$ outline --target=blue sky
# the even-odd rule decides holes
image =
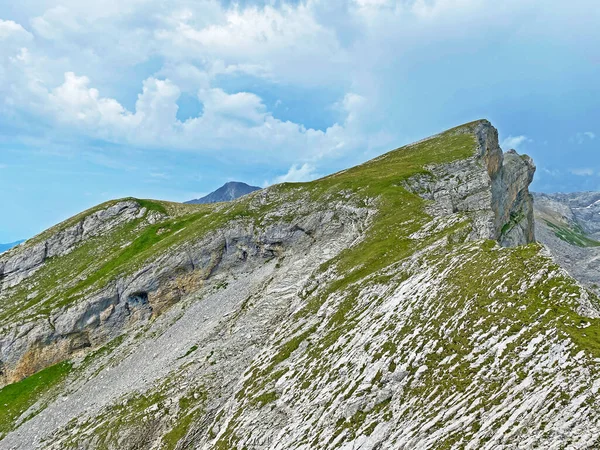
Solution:
[[[600,190],[600,10],[594,0],[387,0],[225,1],[97,0],[93,3],[76,0],[0,0],[0,190],[0,243],[29,237],[57,222],[104,200],[127,196],[181,201],[198,197],[233,179],[261,186],[282,181],[304,181],[359,163],[387,150],[476,118],[488,118],[499,129],[503,146],[531,154],[539,167],[533,189],[544,191]]]

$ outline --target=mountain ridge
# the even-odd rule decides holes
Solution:
[[[8,412],[0,421],[0,448],[185,448],[222,449],[245,448],[471,448],[508,448],[517,440],[522,447],[561,445],[581,448],[598,442],[600,363],[598,299],[557,265],[534,239],[533,203],[528,188],[536,168],[530,158],[499,149],[497,130],[481,119],[385,154],[366,163],[313,182],[276,185],[225,204],[189,205],[127,198],[106,203],[61,224],[0,257],[0,373],[6,386],[0,393]]]

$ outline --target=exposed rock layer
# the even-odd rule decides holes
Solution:
[[[198,241],[174,248],[146,264],[130,275],[118,277],[99,290],[87,293],[84,298],[71,306],[53,311],[50,317],[28,319],[3,328],[0,337],[0,360],[3,366],[0,383],[13,382],[69,357],[78,351],[100,346],[132,327],[146,322],[186,296],[199,290],[206,280],[221,273],[235,273],[242,267],[247,271],[267,260],[282,257],[287,252],[303,245],[304,241],[313,242],[324,234],[344,233],[344,227],[356,222],[365,222],[368,210],[332,204],[329,210],[304,211],[293,224],[283,223],[270,225],[261,230],[240,222],[233,222]],[[5,282],[7,287],[12,287],[19,280],[23,281],[42,266],[47,258],[66,254],[88,237],[110,232],[113,228],[145,215],[147,211],[132,200],[96,212],[74,225],[51,236],[46,240],[7,255],[5,267],[9,268]],[[150,212],[149,223],[154,223],[156,219]]]
[[[48,237],[35,239],[33,244],[16,248],[0,256],[0,295],[4,289],[15,286],[37,271],[44,263],[49,258],[66,255],[82,242],[93,236],[98,236],[108,232],[122,224],[143,216],[147,211],[135,201],[123,201],[104,209],[94,212],[84,217],[72,225],[55,233],[48,233]]]
[[[522,245],[534,242],[533,201],[528,189],[535,172],[533,161],[526,155],[520,156],[513,149],[503,154],[498,142],[498,132],[488,121],[481,121],[475,131],[477,142],[477,148],[473,157],[442,165],[427,167],[429,173],[416,176],[408,181],[408,188],[435,202],[429,209],[434,216],[445,216],[459,212],[467,213],[472,219],[473,225],[472,239],[493,239],[508,247]]]

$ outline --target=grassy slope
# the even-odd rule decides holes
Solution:
[[[0,321],[48,314],[55,309],[75,302],[85,294],[101,288],[114,279],[133,272],[144,264],[175,247],[197,239],[233,220],[242,220],[256,217],[256,212],[250,213],[247,208],[248,199],[229,205],[186,205],[146,200],[124,199],[135,201],[151,210],[166,214],[165,219],[152,225],[148,223],[145,217],[124,224],[108,233],[88,239],[69,254],[49,259],[43,267],[28,279],[28,283],[22,283],[10,292],[8,298],[0,307]],[[27,245],[31,245],[54,233],[74,225],[88,214],[115,204],[117,200],[101,205],[64,222],[34,238]]]
[[[422,200],[417,196],[408,194],[397,184],[411,175],[424,170],[424,165],[437,163],[470,156],[473,151],[473,136],[451,130],[439,137],[398,151],[393,151],[373,161],[312,183],[283,184],[270,189],[281,200],[260,207],[250,206],[252,195],[227,205],[183,205],[148,200],[124,199],[136,201],[149,210],[168,215],[167,220],[149,226],[143,218],[124,225],[107,234],[90,239],[66,256],[52,259],[27,282],[14,290],[0,308],[0,321],[24,316],[47,315],[53,310],[76,301],[88,292],[101,288],[111,280],[135,270],[171,248],[200,238],[207,233],[235,220],[253,221],[260,226],[265,224],[265,216],[277,209],[280,202],[308,191],[316,202],[341,196],[341,191],[351,191],[363,198],[378,198],[383,207],[377,227],[372,230],[375,235],[365,248],[367,252],[364,256],[368,260],[366,270],[373,270],[370,263],[384,262],[380,257],[391,244],[407,234],[408,229],[400,229],[395,216],[386,212],[401,207],[416,220],[409,228],[416,230],[429,219],[422,211]],[[33,245],[53,234],[72,226],[90,214],[113,205],[120,200],[114,200],[90,209],[44,232],[26,244]]]
[[[343,279],[333,284],[328,292],[307,302],[307,308],[300,312],[299,316],[310,315],[332,291],[344,289],[355,281],[365,278],[390,264],[415,252],[414,243],[408,236],[429,222],[430,218],[423,210],[424,202],[420,197],[405,190],[402,186],[403,181],[412,176],[426,171],[425,165],[443,163],[472,156],[474,152],[475,142],[473,135],[465,132],[463,126],[426,141],[390,152],[370,162],[314,182],[285,184],[274,187],[277,195],[290,200],[307,193],[317,205],[342,199],[350,193],[362,199],[365,204],[376,201],[380,212],[372,224],[366,240],[357,246],[345,251],[331,263],[337,270],[346,274]],[[286,360],[308,333],[286,343],[269,368],[265,370],[265,376],[271,377],[273,366]],[[170,448],[174,435],[182,436],[192,424],[190,419],[180,421],[164,439],[166,448]],[[244,215],[262,223],[262,215],[273,210],[274,204],[261,211],[243,211],[248,205],[240,204],[237,216]],[[274,392],[263,392],[252,397],[253,405],[264,405],[274,401]],[[337,333],[342,334],[345,326],[343,309],[333,319],[339,327]],[[477,124],[473,123],[464,126],[469,129]],[[248,395],[253,388],[256,392],[256,387],[249,387]],[[112,427],[117,425],[111,419]]]
[[[376,201],[380,211],[370,230],[368,239],[357,247],[346,251],[335,261],[338,269],[349,273],[341,285],[346,285],[412,253],[412,243],[406,236],[419,229],[430,220],[423,210],[423,199],[406,191],[401,185],[402,181],[415,174],[425,172],[425,166],[472,156],[474,149],[474,137],[463,130],[476,126],[476,122],[449,131],[435,138],[391,152],[358,167],[309,183],[289,183],[271,187],[270,192],[272,201],[262,207],[252,203],[252,196],[224,205],[174,205],[168,203],[131,199],[152,210],[168,215],[168,219],[153,225],[146,224],[143,218],[127,224],[106,235],[91,239],[66,256],[52,259],[29,280],[28,286],[34,286],[39,295],[27,301],[26,296],[32,290],[18,289],[13,293],[9,306],[0,311],[0,321],[24,312],[29,315],[48,314],[54,309],[75,301],[86,292],[102,286],[119,275],[131,272],[147,261],[174,247],[200,238],[208,232],[235,220],[252,221],[259,226],[264,226],[281,203],[307,195],[317,204],[324,204],[335,199],[343,199],[350,192],[367,203]],[[60,224],[30,241],[28,245],[38,242],[49,235],[74,225],[91,213],[112,205],[118,201],[112,201],[91,209]],[[280,218],[292,221],[294,216]],[[342,288],[339,283],[331,289]]]
[[[19,382],[6,386],[0,390],[0,438],[14,427],[15,423],[24,412],[33,405],[43,399],[49,392],[52,388],[56,386],[67,376],[71,369],[71,363],[65,362],[47,368]]]
[[[376,308],[381,300],[365,304],[364,291],[387,282],[389,293],[411,275],[398,268],[399,263],[443,237],[450,237],[449,246],[426,255],[426,263],[440,268],[455,263],[451,258],[463,259],[456,266],[445,295],[431,298],[428,305],[418,305],[407,314],[390,317],[379,334],[372,336],[374,342],[386,334],[386,342],[364,350],[371,353],[374,362],[387,358],[387,370],[393,372],[406,355],[406,343],[411,331],[422,327],[425,339],[447,342],[443,353],[427,355],[431,365],[452,354],[462,362],[441,381],[433,371],[426,374],[418,388],[407,394],[425,407],[433,394],[449,396],[453,392],[468,392],[476,382],[481,384],[479,393],[487,402],[499,393],[499,386],[478,381],[468,361],[461,360],[476,351],[472,338],[475,331],[499,325],[518,337],[509,346],[509,355],[527,344],[532,335],[542,329],[554,329],[575,346],[573,352],[583,350],[591,356],[600,356],[600,322],[579,316],[574,311],[580,290],[569,278],[550,275],[556,271],[535,245],[519,249],[498,249],[490,242],[461,244],[469,226],[466,219],[432,232],[425,239],[415,240],[409,236],[429,225],[431,219],[424,211],[425,201],[402,188],[402,182],[411,176],[426,171],[426,165],[448,162],[473,155],[475,143],[473,135],[463,131],[474,128],[475,123],[451,130],[433,138],[389,153],[365,164],[311,183],[285,184],[271,189],[283,201],[308,193],[317,204],[345,197],[349,191],[367,204],[377,203],[378,212],[363,241],[323,266],[319,272],[334,271],[333,280],[307,294],[303,308],[298,311],[292,324],[284,328],[270,358],[257,362],[249,370],[247,380],[238,394],[239,408],[228,421],[226,431],[217,439],[216,448],[234,448],[236,440],[235,430],[244,410],[261,407],[277,400],[272,383],[289,370],[285,365],[303,341],[309,339],[318,330],[323,337],[311,346],[292,375],[300,386],[309,387],[335,371],[331,367],[353,337],[353,330],[369,308]],[[259,224],[278,204],[271,204],[258,209],[251,205],[251,199],[244,199],[229,206],[205,207],[169,220],[168,229],[185,231],[156,236],[156,227],[148,227],[142,233],[131,231],[135,243],[123,249],[117,246],[95,276],[73,289],[72,294],[94,285],[100,285],[117,274],[129,270],[172,246],[194,239],[231,220],[252,220]],[[373,431],[373,421],[400,420],[384,403],[371,411],[339,423],[338,438]],[[314,313],[326,302],[331,302],[336,311],[322,323],[314,324]],[[524,281],[532,277],[541,270],[549,272],[523,294],[521,288]],[[166,439],[171,442],[192,423],[186,419],[175,426]],[[461,327],[453,329],[447,325],[457,311],[464,311]],[[506,289],[499,294],[493,290],[502,284]],[[448,335],[440,334],[443,327],[448,327]],[[446,439],[450,445],[457,435]],[[517,377],[522,367],[514,368]],[[494,408],[494,401],[485,407]],[[81,260],[88,258],[82,251]]]

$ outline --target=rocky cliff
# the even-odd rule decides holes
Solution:
[[[477,145],[473,156],[446,164],[426,166],[426,172],[408,180],[407,187],[433,203],[426,208],[433,216],[445,216],[461,212],[467,213],[472,222],[472,239],[494,239],[504,246],[517,246],[534,242],[533,199],[528,189],[535,172],[535,166],[531,158],[525,155],[518,155],[513,149],[504,154],[499,146],[497,130],[487,121],[480,121],[473,130]]]
[[[477,120],[315,182],[277,185],[226,204],[188,205],[129,199],[103,204],[68,221],[0,257],[2,272],[0,350],[4,388],[0,392],[5,411],[0,420],[0,448],[218,449],[463,448],[564,447],[584,448],[600,438],[598,393],[600,351],[595,339],[600,331],[596,297],[567,275],[533,239],[532,205],[528,187],[535,167],[529,158],[499,149],[496,130],[486,121]]]

